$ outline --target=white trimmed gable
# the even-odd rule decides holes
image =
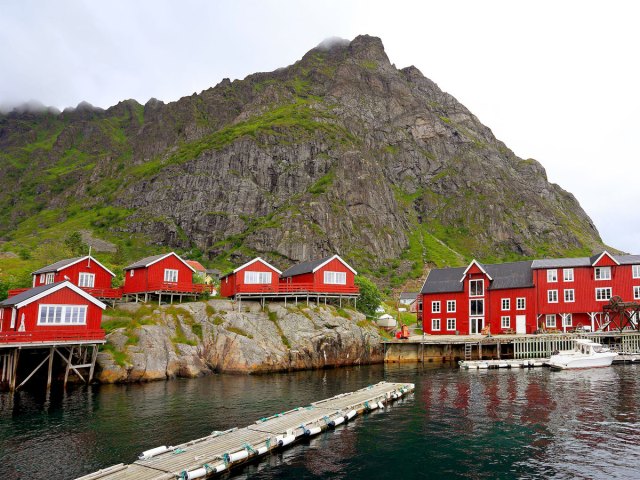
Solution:
[[[16,308],[21,308],[33,302],[46,297],[64,288],[69,288],[90,302],[94,304],[103,310],[106,310],[106,305],[70,282],[65,280],[46,290],[40,293],[22,301],[14,306]]]
[[[235,269],[232,273],[237,273],[242,270],[257,262],[259,262],[278,273],[279,276],[283,273],[281,271],[270,264],[264,260],[260,257],[256,257],[256,258]]]
[[[339,261],[355,275],[357,275],[357,272],[338,255],[336,254],[328,259],[324,262],[316,267],[312,270],[312,273],[314,273],[326,265],[330,262],[335,259],[339,260]]]
[[[459,282],[463,282],[466,277],[467,274],[472,267],[473,265],[477,266],[480,271],[491,281],[493,280],[492,278],[482,266],[480,263],[478,263],[474,258],[472,261],[463,273],[462,277]]]
[[[620,265],[619,261],[617,260],[610,254],[606,251],[606,250],[602,252],[592,264],[591,266],[595,267],[602,259],[602,258],[606,256],[612,260],[616,265]]]
[[[194,273],[196,273],[196,270],[184,260],[174,252],[169,252],[169,253],[143,266],[146,268],[169,257],[173,255],[192,271]]]

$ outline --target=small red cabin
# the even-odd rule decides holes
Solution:
[[[234,297],[238,294],[248,294],[277,293],[279,290],[279,277],[282,272],[259,257],[237,268],[233,271],[221,277],[220,284],[221,295],[225,297]]]
[[[193,284],[193,277],[194,269],[184,260],[174,252],[146,257],[124,268],[125,274],[123,293],[129,294],[165,292],[184,294],[202,293],[204,285]]]
[[[37,287],[67,280],[98,298],[118,298],[122,295],[120,289],[115,289],[111,288],[111,280],[116,275],[91,256],[84,256],[62,260],[42,268],[32,273],[33,281],[33,287]],[[16,294],[26,290],[14,290],[10,293]]]
[[[303,262],[293,266],[288,269],[281,275],[280,282],[280,290],[283,292],[294,291],[301,291],[319,293],[352,294],[357,294],[359,290],[355,283],[355,276],[358,273],[350,266],[338,255],[333,255],[322,259]]]
[[[100,327],[103,311],[107,306],[69,281],[62,281],[33,288],[0,302],[0,343],[20,342],[43,343],[85,340],[104,341],[105,333]]]

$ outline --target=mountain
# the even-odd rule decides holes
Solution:
[[[349,41],[334,41],[314,48],[295,64],[269,73],[259,73],[232,82],[226,79],[212,88],[168,104],[152,99],[143,106],[130,99],[103,111],[85,103],[64,111],[20,109],[0,116],[0,172],[5,180],[0,195],[0,237],[3,251],[43,248],[54,257],[56,242],[75,230],[121,247],[109,260],[116,265],[126,257],[173,247],[225,269],[259,254],[283,268],[294,262],[337,252],[363,272],[398,283],[421,276],[424,264],[459,265],[473,257],[486,261],[548,256],[589,254],[603,245],[595,226],[571,194],[547,180],[544,168],[534,159],[521,160],[467,109],[413,66],[399,69],[390,63],[380,39],[364,35]]]

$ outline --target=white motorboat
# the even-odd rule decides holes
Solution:
[[[586,339],[576,339],[574,350],[562,351],[552,354],[548,363],[552,369],[574,369],[610,366],[617,354],[600,344]]]

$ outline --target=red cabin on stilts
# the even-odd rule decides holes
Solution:
[[[299,291],[317,293],[344,294],[358,294],[359,290],[355,283],[355,277],[358,273],[338,255],[322,258],[322,259],[303,262],[295,265],[283,272],[280,279],[280,292],[295,292]]]
[[[220,278],[220,292],[223,297],[235,297],[240,294],[269,294],[278,293],[279,289],[279,277],[282,272],[261,258],[257,257]]]

